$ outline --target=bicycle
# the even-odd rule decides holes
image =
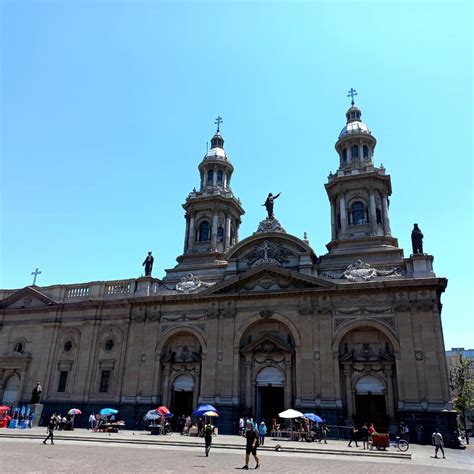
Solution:
[[[393,445],[403,452],[407,451],[409,448],[409,442],[403,438],[397,436],[395,442],[394,440]]]

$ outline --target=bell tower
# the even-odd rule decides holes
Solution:
[[[221,116],[216,118],[217,131],[211,139],[211,146],[198,167],[200,178],[199,190],[194,189],[188,196],[183,206],[185,213],[186,225],[183,254],[177,258],[178,264],[173,270],[168,270],[167,280],[175,272],[191,272],[203,279],[214,276],[212,269],[227,264],[224,260],[224,255],[238,240],[238,234],[241,218],[245,211],[242,207],[240,201],[233,193],[230,185],[234,168],[224,149],[224,140],[220,132]]]
[[[331,223],[331,240],[327,247],[331,254],[374,254],[381,250],[393,250],[398,255],[400,250],[396,239],[391,236],[389,213],[389,197],[392,193],[390,176],[386,174],[383,165],[377,167],[374,162],[374,154],[377,141],[367,125],[361,120],[362,112],[354,103],[355,90],[351,89],[348,94],[351,98],[351,105],[346,114],[346,124],[340,133],[335,146],[339,159],[339,166],[335,174],[331,173],[325,186],[330,203]]]

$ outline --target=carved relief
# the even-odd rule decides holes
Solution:
[[[255,267],[262,264],[271,264],[280,266],[284,263],[289,262],[288,257],[297,255],[295,253],[282,245],[276,242],[265,240],[262,244],[258,244],[246,254],[245,259],[249,266]]]
[[[380,270],[375,268],[368,264],[359,260],[355,263],[350,265],[342,272],[323,272],[322,275],[332,279],[346,279],[352,282],[361,282],[374,280],[378,278],[395,277],[401,277],[401,268],[397,267],[387,270]]]
[[[180,282],[177,283],[175,287],[176,291],[183,293],[190,293],[210,287],[216,283],[207,283],[202,281],[191,273],[187,273],[189,274],[181,278]]]

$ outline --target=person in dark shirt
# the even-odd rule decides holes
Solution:
[[[259,458],[257,455],[257,451],[259,435],[252,422],[247,421],[246,430],[244,436],[246,439],[246,451],[245,464],[242,469],[249,470],[248,463],[249,465],[250,454],[252,454],[256,462],[256,466],[255,469],[258,469],[260,466]]]
[[[47,433],[48,435],[43,442],[43,444],[46,444],[47,440],[50,439],[51,439],[51,445],[53,445],[54,444],[53,439],[54,432],[56,425],[56,416],[57,415],[53,414],[48,423],[47,429]]]
[[[204,425],[204,431],[205,447],[205,451],[206,457],[208,457],[211,446],[212,440],[212,436],[214,432],[214,427],[211,423],[210,421]]]
[[[355,425],[353,425],[350,431],[350,441],[348,445],[348,447],[351,447],[351,444],[354,440],[356,447],[358,447],[357,440],[357,433],[358,431]]]
[[[368,434],[368,430],[367,423],[364,423],[363,427],[360,430],[361,437],[363,444],[363,449],[369,449]]]

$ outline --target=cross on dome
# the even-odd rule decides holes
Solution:
[[[220,124],[224,122],[223,121],[222,117],[218,116],[215,121],[214,123],[217,125],[217,132],[215,133],[219,133],[220,131]]]
[[[351,105],[354,106],[354,96],[358,95],[357,91],[354,89],[352,88],[348,91],[347,96],[347,97],[351,97]]]

